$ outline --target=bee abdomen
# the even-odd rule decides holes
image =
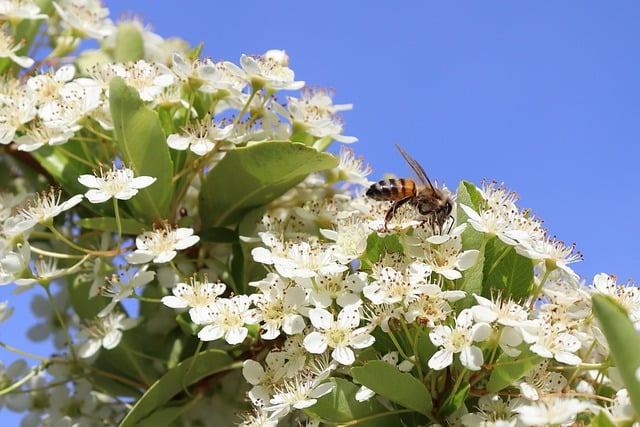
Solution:
[[[366,193],[366,196],[375,200],[385,201],[390,200],[399,200],[408,197],[412,197],[416,195],[417,190],[415,182],[408,179],[401,178],[397,179],[387,179],[379,181],[370,186]]]

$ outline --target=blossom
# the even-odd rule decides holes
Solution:
[[[474,427],[478,426],[487,427],[491,426],[498,427],[513,427],[517,426],[517,408],[525,402],[523,399],[516,398],[508,399],[505,403],[499,395],[493,394],[481,396],[478,400],[478,411],[466,414],[461,417],[462,424],[466,427]]]
[[[151,101],[158,97],[163,92],[164,88],[171,86],[175,79],[173,73],[165,66],[161,64],[149,62],[143,60],[139,60],[131,64],[127,65],[124,69],[125,73],[123,78],[128,85],[136,89],[143,101]]]
[[[130,329],[136,326],[139,320],[127,317],[122,313],[110,313],[105,316],[88,323],[85,326],[78,334],[78,338],[87,340],[78,346],[78,355],[83,358],[89,358],[96,354],[101,347],[103,347],[108,350],[115,348],[121,340],[123,331]]]
[[[109,11],[107,8],[103,8],[101,3],[97,0],[61,0],[53,3],[57,13],[64,22],[78,33],[80,37],[88,37],[100,40],[110,36],[114,31],[114,27],[112,22],[108,17]]]
[[[136,289],[141,287],[152,281],[155,276],[155,271],[146,271],[144,268],[137,271],[132,275],[128,272],[121,275],[113,274],[110,279],[107,279],[109,284],[101,289],[101,294],[111,298],[110,303],[98,313],[98,317],[104,317],[112,311],[119,302],[133,295]],[[122,279],[126,277],[126,281]]]
[[[321,138],[329,137],[337,141],[344,143],[352,143],[357,141],[356,137],[342,135],[343,129],[343,124],[340,117],[336,113],[340,111],[349,110],[353,107],[349,104],[339,105],[334,105],[332,101],[331,94],[325,90],[316,90],[308,89],[302,91],[302,97],[299,99],[291,97],[288,98],[288,108],[293,123],[294,129],[298,128],[316,137]]]
[[[132,169],[126,167],[116,168],[115,163],[111,170],[106,170],[100,169],[100,176],[87,174],[78,176],[78,180],[81,184],[91,188],[85,195],[91,203],[101,203],[113,197],[122,200],[128,200],[137,194],[139,190],[147,187],[156,181],[156,177],[142,176],[134,177],[134,173]]]
[[[428,365],[431,369],[441,370],[452,364],[453,360],[453,354],[459,353],[462,365],[471,370],[477,370],[481,369],[483,362],[483,355],[481,349],[472,343],[486,340],[491,333],[491,328],[488,323],[481,322],[473,323],[473,312],[469,309],[463,309],[457,317],[455,329],[445,325],[438,325],[429,333],[429,337],[434,345],[441,347],[429,360]]]
[[[214,123],[210,123],[206,125],[202,123],[194,123],[184,130],[182,134],[172,134],[167,137],[167,144],[172,148],[178,150],[185,150],[188,148],[194,153],[200,156],[203,156],[212,151],[220,141],[227,139],[231,135],[234,128],[232,123],[221,122],[218,124]]]
[[[0,58],[8,58],[14,62],[18,65],[23,68],[27,68],[32,66],[35,62],[32,58],[25,56],[20,56],[16,53],[23,47],[23,43],[14,43],[13,37],[4,31],[0,31]]]
[[[281,329],[288,335],[301,333],[305,326],[304,320],[298,311],[305,305],[306,295],[304,288],[295,285],[291,286],[276,274],[270,272],[265,280],[249,283],[258,288],[262,292],[249,296],[256,307],[251,313],[255,323],[261,322],[261,332],[260,336],[264,339],[274,339],[278,337]]]
[[[358,328],[360,321],[359,306],[355,304],[343,308],[338,314],[336,321],[330,312],[322,308],[316,308],[309,310],[309,319],[317,330],[310,333],[305,337],[303,344],[308,351],[315,354],[323,353],[328,347],[333,349],[331,355],[336,361],[344,365],[352,365],[356,359],[352,348],[361,349],[371,346],[376,339],[369,334],[367,326]]]
[[[253,320],[248,310],[251,302],[247,295],[237,295],[229,299],[219,299],[213,303],[209,304],[207,312],[201,320],[205,325],[198,333],[198,337],[203,341],[212,341],[224,337],[227,343],[232,345],[242,343],[246,337],[248,332],[245,323],[249,323]]]
[[[56,191],[52,188],[47,192],[36,193],[35,199],[28,201],[26,206],[18,209],[17,217],[20,222],[15,225],[23,231],[32,227],[39,223],[47,225],[52,223],[53,218],[65,211],[70,209],[80,203],[83,198],[82,194],[73,196],[65,202],[61,202],[62,191]]]
[[[193,229],[184,227],[180,228],[172,227],[165,223],[162,227],[154,227],[154,231],[141,233],[136,239],[136,243],[137,249],[126,257],[127,261],[133,264],[137,264],[146,263],[152,261],[158,264],[169,262],[175,258],[177,251],[185,249],[194,245],[200,240],[199,236],[193,235]]]
[[[515,409],[519,416],[520,421],[525,425],[529,426],[546,425],[566,425],[571,424],[579,413],[592,408],[592,404],[575,398],[567,397],[554,397],[544,401],[533,402],[527,405],[522,405]]]
[[[574,366],[581,364],[582,359],[574,353],[581,348],[581,341],[569,332],[565,330],[562,324],[541,322],[538,327],[537,336],[533,337],[533,342],[530,347],[531,351],[545,358],[553,358],[559,362]],[[532,341],[525,336],[525,340]]]
[[[0,15],[6,18],[11,22],[17,23],[25,19],[30,20],[46,19],[48,15],[40,13],[41,9],[35,1],[30,2],[22,0],[5,0],[0,2]]]
[[[243,54],[240,59],[240,63],[242,67],[253,87],[258,89],[265,87],[271,90],[296,90],[301,88],[306,84],[302,81],[294,81],[294,73],[288,66],[288,57],[285,56],[284,51],[279,52],[272,50],[262,56],[254,57]]]
[[[199,281],[195,276],[191,276],[189,284],[183,282],[176,284],[172,291],[173,295],[164,296],[161,301],[165,305],[171,308],[180,309],[189,307],[189,314],[193,322],[197,324],[201,324],[205,323],[207,318],[208,306],[216,301],[218,296],[222,295],[226,289],[226,285],[220,282],[214,283],[210,283],[205,275],[204,281]]]

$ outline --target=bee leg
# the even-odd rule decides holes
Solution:
[[[402,199],[395,201],[386,213],[385,215],[384,228],[385,231],[388,231],[387,226],[388,222],[392,219],[397,209],[412,199],[414,197],[407,197]]]

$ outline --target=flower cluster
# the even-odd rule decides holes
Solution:
[[[598,274],[588,286],[571,267],[582,257],[573,247],[549,236],[539,221],[517,205],[517,196],[501,185],[461,182],[455,192],[442,187],[437,192],[451,198],[451,214],[436,220],[407,200],[393,206],[365,196],[371,170],[345,146],[337,156],[324,152],[332,142],[351,143],[340,114],[352,105],[333,103],[333,91],[306,87],[295,75],[283,50],[241,56],[237,63],[195,57],[186,43],[164,40],[135,20],[114,23],[97,0],[60,0],[47,12],[32,1],[2,2],[0,19],[10,24],[0,30],[0,56],[6,59],[0,97],[0,161],[5,167],[0,198],[0,284],[33,294],[33,324],[27,332],[33,341],[51,340],[57,354],[47,357],[34,356],[31,370],[24,359],[0,364],[0,408],[26,413],[21,425],[149,425],[166,416],[166,424],[191,426],[235,424],[245,426],[344,424],[382,420],[389,425],[529,425],[636,422],[632,407],[640,360],[620,350],[622,340],[612,337],[611,319],[598,314],[605,300],[617,309],[634,338],[640,326],[640,295],[635,286],[618,284],[614,276]],[[16,41],[18,22],[42,21],[50,58],[75,60],[42,72],[36,34]],[[8,322],[19,307],[0,301],[0,322]],[[99,42],[100,51],[76,51],[87,37]],[[126,52],[128,61],[115,61],[113,52]],[[43,190],[43,177],[55,187]]]

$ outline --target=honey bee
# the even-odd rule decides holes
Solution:
[[[429,222],[440,229],[450,216],[453,208],[453,201],[446,191],[438,188],[433,185],[422,166],[407,153],[403,148],[396,144],[397,148],[419,178],[421,185],[410,179],[403,178],[395,179],[385,179],[371,185],[365,195],[372,199],[380,201],[394,201],[385,216],[384,229],[387,230],[387,225],[401,205],[408,204],[414,206],[422,217],[424,222]]]

